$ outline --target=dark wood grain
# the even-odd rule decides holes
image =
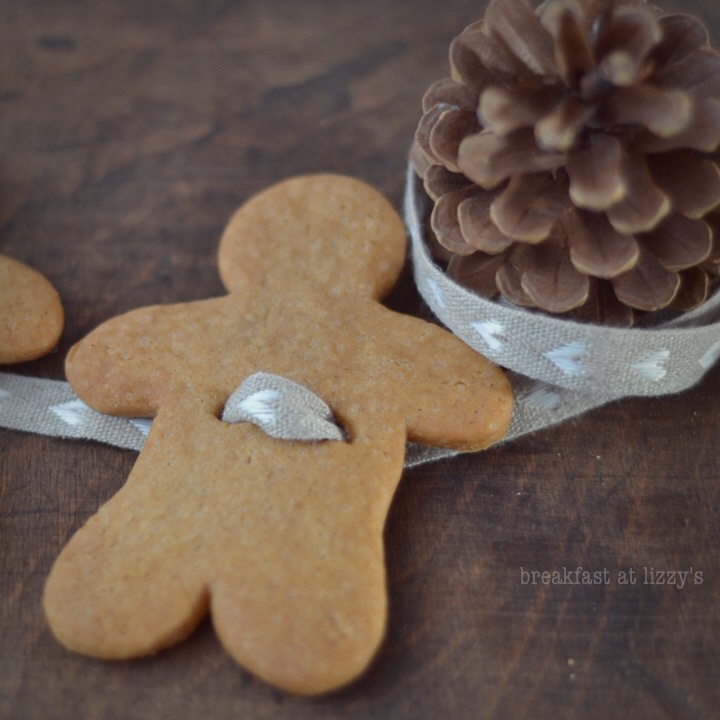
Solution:
[[[52,639],[39,606],[43,584],[53,560],[72,533],[122,485],[134,461],[133,453],[90,443],[64,441],[0,430],[0,717],[30,719],[237,718],[594,718],[716,718],[720,701],[720,431],[720,367],[714,368],[697,388],[673,398],[619,402],[580,419],[496,449],[408,471],[396,496],[386,532],[391,613],[387,640],[366,677],[331,697],[300,701],[251,678],[223,652],[208,621],[188,641],[149,660],[105,663],[69,654]],[[32,265],[52,279],[66,303],[67,325],[57,354],[6,370],[61,380],[67,349],[101,321],[135,306],[208,297],[222,292],[214,255],[219,234],[233,209],[253,193],[291,174],[332,170],[370,181],[400,207],[407,151],[426,86],[447,73],[447,47],[453,36],[482,13],[484,2],[276,0],[238,2],[202,0],[0,0],[0,250]],[[523,585],[522,571],[579,568],[610,573],[609,585]],[[682,587],[643,584],[643,568],[699,571],[703,581]],[[715,0],[666,1],[665,7],[698,13],[720,39],[720,12]],[[414,312],[421,309],[407,273],[391,303]],[[617,572],[633,568],[639,577],[636,585],[619,586]]]

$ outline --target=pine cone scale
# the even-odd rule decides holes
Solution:
[[[717,212],[710,214],[704,218],[711,230],[713,241],[712,249],[708,258],[701,267],[706,271],[717,275],[720,270],[720,216]]]
[[[636,80],[646,58],[662,37],[662,30],[655,15],[643,7],[620,6],[616,12],[614,21],[598,39],[596,46],[596,56],[602,59],[599,64],[600,73],[613,84],[622,86],[631,85]]]
[[[486,31],[485,22],[481,21],[470,26],[450,44],[450,56],[451,75],[453,79],[477,91],[500,78],[511,83],[514,78],[521,77],[529,74],[528,69],[508,52],[502,44],[495,41]]]
[[[460,171],[457,165],[460,142],[469,134],[471,135],[479,130],[479,126],[475,113],[461,109],[450,108],[443,109],[435,120],[427,141],[432,156],[441,162],[450,170],[454,172]]]
[[[491,207],[494,201],[492,195],[488,193],[476,193],[459,203],[457,215],[459,227],[464,238],[472,238],[472,247],[490,255],[496,255],[506,250],[514,242],[512,238],[503,233],[499,226],[493,221]]]
[[[598,121],[604,126],[611,125],[638,125],[646,128],[652,133],[662,138],[670,138],[686,129],[692,118],[693,107],[690,96],[686,92],[675,90],[664,90],[647,85],[636,87],[615,87],[598,111]]]
[[[449,78],[445,78],[431,85],[423,96],[423,112],[427,113],[438,105],[452,107],[474,111],[477,104],[477,95],[465,86],[456,82]]]
[[[537,16],[523,0],[503,0],[503,3],[491,2],[486,12],[485,20],[491,35],[499,41],[532,72],[540,76],[551,76],[558,71],[554,59],[554,44],[551,36],[542,26]]]
[[[486,131],[467,137],[461,142],[458,155],[458,165],[465,175],[483,188],[490,190],[513,175],[555,170],[563,164],[563,158],[560,154],[547,152],[537,146],[532,131],[521,130],[506,136],[498,136]]]
[[[662,17],[659,20],[663,38],[648,58],[654,68],[664,68],[682,60],[685,56],[699,48],[707,47],[709,43],[709,38],[707,30],[698,19],[693,16],[685,14],[675,14]]]
[[[655,184],[651,176],[645,159],[641,156],[625,156],[622,161],[621,169],[626,189],[626,195],[624,199],[608,209],[606,215],[612,225],[619,234],[628,235],[650,231],[670,213],[671,209],[670,200]]]
[[[446,248],[459,255],[469,255],[475,252],[476,248],[466,242],[456,220],[459,206],[462,201],[472,196],[475,191],[471,188],[466,188],[442,195],[436,202],[431,215],[431,227],[438,239]]]
[[[569,194],[571,199],[578,207],[590,210],[604,211],[623,200],[626,194],[626,184],[621,173],[621,166],[623,155],[622,144],[613,136],[596,134],[593,138],[592,143],[588,149],[576,149],[567,154],[567,169],[570,180]]]
[[[428,166],[424,174],[424,188],[428,195],[435,201],[439,199],[442,195],[469,187],[472,184],[462,174],[450,172],[444,166],[437,164]]]
[[[477,253],[470,256],[453,256],[448,265],[447,275],[457,282],[467,286],[471,286],[481,295],[487,297],[493,297],[497,292],[495,277],[497,272],[504,265],[505,257],[501,255],[489,256]]]
[[[649,169],[655,183],[669,198],[674,210],[692,219],[701,218],[720,204],[720,170],[714,162],[681,152],[672,152],[647,157]]]
[[[555,42],[555,59],[559,74],[565,84],[570,88],[577,89],[583,76],[593,67],[592,51],[587,41],[581,25],[580,16],[577,4],[573,2],[568,2],[547,4],[541,15],[541,22],[554,38]]]
[[[523,255],[524,265],[521,269],[521,288],[537,307],[552,313],[564,313],[583,305],[588,298],[590,287],[589,277],[577,271],[572,263],[567,246],[559,236],[539,245],[527,246]]]
[[[675,297],[669,306],[673,309],[684,312],[694,309],[703,303],[708,297],[710,286],[708,275],[704,271],[699,268],[691,268],[680,273],[681,285]]]
[[[696,266],[700,266],[709,258],[713,248],[713,237],[709,226],[701,220],[692,220],[676,213],[651,233],[641,236],[641,244],[667,269],[673,271],[685,270]]]
[[[659,89],[683,87],[697,97],[717,97],[720,93],[720,57],[713,50],[701,48],[692,52],[681,60],[656,71],[648,77],[648,83]]]
[[[650,155],[679,150],[692,150],[704,153],[713,153],[720,142],[720,102],[712,98],[705,100],[694,99],[694,115],[688,126],[681,132],[669,138],[662,138],[647,131],[640,131],[629,143],[629,149],[639,153]]]
[[[506,298],[512,303],[518,306],[523,307],[533,308],[537,306],[526,293],[522,286],[522,279],[520,271],[516,264],[516,260],[518,256],[522,257],[524,248],[518,248],[515,253],[507,253],[507,260],[497,269],[494,280],[497,288],[502,294]]]
[[[535,135],[536,141],[541,148],[553,152],[566,152],[575,146],[578,136],[592,115],[592,109],[575,97],[565,97],[554,110],[539,121],[535,127]]]
[[[491,222],[503,233],[510,238],[534,244],[546,239],[565,208],[567,195],[564,184],[558,182],[548,173],[521,174],[512,177],[506,189],[496,196],[489,208]]]
[[[681,282],[679,274],[665,269],[649,252],[641,250],[640,256],[634,268],[627,272],[611,280],[615,294],[619,300],[631,308],[647,312],[652,312],[668,306],[673,300],[679,291]]]
[[[537,88],[519,88],[512,90],[502,87],[495,86],[485,90],[480,97],[478,113],[483,125],[497,135],[504,136],[522,128],[531,128],[542,118],[552,111],[561,99],[561,94],[551,89]]]
[[[639,259],[639,246],[634,237],[617,233],[607,220],[598,220],[586,211],[577,210],[569,212],[563,221],[570,249],[570,258],[575,268],[580,272],[593,277],[604,279],[612,279],[633,268]]]

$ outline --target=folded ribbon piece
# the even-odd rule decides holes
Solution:
[[[255,373],[244,380],[226,403],[221,419],[228,423],[251,422],[271,436],[280,439],[300,441],[345,441],[345,436],[333,419],[332,411],[326,403],[305,387],[277,375],[266,373]]]

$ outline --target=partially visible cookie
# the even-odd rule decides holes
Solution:
[[[4,255],[0,255],[0,364],[6,364],[33,360],[46,354],[56,346],[62,332],[64,317],[63,310],[58,293],[44,276],[22,263]]]

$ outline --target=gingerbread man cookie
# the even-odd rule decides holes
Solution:
[[[55,348],[62,332],[64,319],[62,305],[58,294],[48,280],[39,273],[26,265],[5,255],[0,255],[0,365],[28,361],[41,357]]]
[[[48,580],[43,604],[57,639],[73,650],[104,658],[127,658],[156,652],[188,635],[209,609],[218,636],[228,651],[252,673],[284,689],[301,694],[323,693],[349,682],[367,667],[383,638],[387,612],[383,530],[391,499],[401,476],[406,439],[460,449],[482,449],[502,437],[508,425],[513,401],[504,374],[440,327],[387,310],[378,301],[391,287],[404,263],[405,237],[401,219],[378,193],[360,181],[336,176],[314,176],[286,181],[253,198],[235,214],[220,243],[219,268],[229,295],[204,301],[139,309],[105,323],[72,349],[67,360],[67,378],[80,397],[98,411],[128,416],[155,416],[151,432],[125,486],[75,535],[57,560]],[[274,373],[304,386],[329,404],[348,441],[304,442],[274,439],[252,424],[228,424],[219,419],[225,403],[241,381],[254,372]]]

